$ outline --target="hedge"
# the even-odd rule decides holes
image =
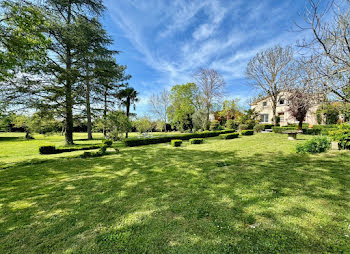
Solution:
[[[251,135],[254,135],[254,130],[243,130],[242,129],[241,134],[245,136]]]
[[[182,142],[182,140],[171,140],[171,144],[173,147],[177,147],[181,146]]]
[[[203,138],[219,136],[221,134],[232,133],[236,131],[234,130],[223,130],[221,131],[208,131],[193,133],[180,134],[176,135],[171,135],[161,136],[150,138],[128,138],[124,140],[124,144],[129,147],[147,145],[152,144],[165,143],[172,142],[170,141],[174,139],[183,140],[187,140],[195,138]]]
[[[60,147],[56,148],[55,146],[43,146],[39,147],[39,153],[42,154],[55,154],[67,152],[77,151],[84,150],[88,150],[97,149],[101,148],[102,144],[97,144],[99,145],[94,144],[96,145],[88,145],[73,147]]]
[[[276,127],[272,127],[273,132],[276,133],[282,134],[287,131],[292,130],[298,130],[298,128],[296,127],[280,127],[274,126]]]
[[[220,137],[222,139],[231,139],[238,138],[239,134],[240,133],[231,133],[227,134],[221,134]]]
[[[191,144],[202,144],[203,142],[203,138],[192,138],[194,139],[190,139],[189,142]]]

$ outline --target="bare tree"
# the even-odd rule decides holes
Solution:
[[[200,68],[194,75],[195,80],[200,92],[200,97],[201,103],[206,111],[206,121],[208,126],[210,113],[214,104],[220,101],[224,93],[225,86],[225,82],[223,78],[216,70],[212,69],[208,69]]]
[[[281,93],[287,88],[291,78],[293,78],[292,72],[292,68],[289,68],[293,61],[293,50],[290,46],[283,48],[278,45],[273,48],[270,48],[257,54],[254,58],[251,59],[248,64],[246,70],[246,76],[251,82],[250,84],[254,87],[259,89],[265,95],[269,96],[273,107],[273,120],[275,126],[277,124],[276,117],[276,112],[277,104],[280,98]]]
[[[320,92],[317,87],[318,79],[315,78],[315,74],[313,66],[309,64],[309,60],[299,59],[299,61],[294,65],[289,68],[293,68],[293,72],[294,77],[288,84],[288,94],[287,98],[289,107],[288,106],[288,110],[293,117],[299,122],[298,127],[299,130],[302,130],[302,125],[310,109],[315,105],[316,105],[326,98],[325,94]]]
[[[350,0],[330,0],[326,1],[316,0],[307,0],[305,10],[303,14],[305,22],[305,25],[297,25],[301,31],[308,30],[312,32],[312,39],[298,42],[298,46],[312,51],[312,64],[318,75],[318,84],[324,89],[334,94],[345,102],[350,102]]]
[[[163,126],[165,132],[166,130],[166,124],[168,119],[167,116],[167,110],[170,105],[170,93],[168,90],[164,89],[158,94],[154,94],[150,97],[149,102],[151,106],[151,110],[153,114],[157,116],[163,123]]]

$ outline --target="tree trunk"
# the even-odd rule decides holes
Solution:
[[[298,128],[299,131],[302,131],[303,121],[299,121]]]
[[[129,120],[130,108],[131,104],[130,106],[130,100],[131,99],[127,98],[126,109],[126,115],[128,120]],[[126,138],[128,138],[128,129],[126,132]]]
[[[92,134],[92,130],[91,113],[90,96],[90,89],[89,76],[88,63],[86,63],[86,104],[87,122],[87,126],[88,140],[92,140],[93,139]]]
[[[105,86],[104,91],[104,104],[103,119],[103,133],[105,139],[107,135],[106,127],[107,113],[107,89]]]
[[[69,42],[66,49],[66,74],[67,74],[65,86],[65,102],[66,118],[65,125],[66,123],[65,141],[66,145],[72,145],[74,144],[73,139],[73,115],[72,110],[73,106],[72,91],[72,82],[71,78],[72,72],[71,74],[72,63],[71,48],[69,44]],[[68,5],[67,24],[71,24],[71,1],[69,1]]]
[[[273,122],[274,126],[277,126],[277,119],[276,115],[277,107],[277,103],[275,99],[272,103],[273,118]]]

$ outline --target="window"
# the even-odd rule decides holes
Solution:
[[[267,102],[263,102],[263,107],[266,107],[267,106]]]
[[[284,105],[285,103],[285,99],[280,99],[279,102],[280,105]]]
[[[269,122],[269,115],[267,114],[260,114],[260,122],[266,123]]]

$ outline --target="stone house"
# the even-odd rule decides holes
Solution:
[[[254,109],[259,115],[259,121],[263,124],[273,124],[273,110],[272,103],[270,97],[265,97],[255,101],[251,105],[251,109]],[[289,108],[289,103],[287,99],[288,93],[283,91],[280,96],[277,104],[276,113],[279,117],[281,126],[285,126],[289,124],[297,124],[298,122],[290,113],[288,110]],[[305,118],[304,123],[308,123],[310,125],[316,125],[318,124],[317,120],[317,116],[316,112],[320,104],[315,104],[308,112]]]

